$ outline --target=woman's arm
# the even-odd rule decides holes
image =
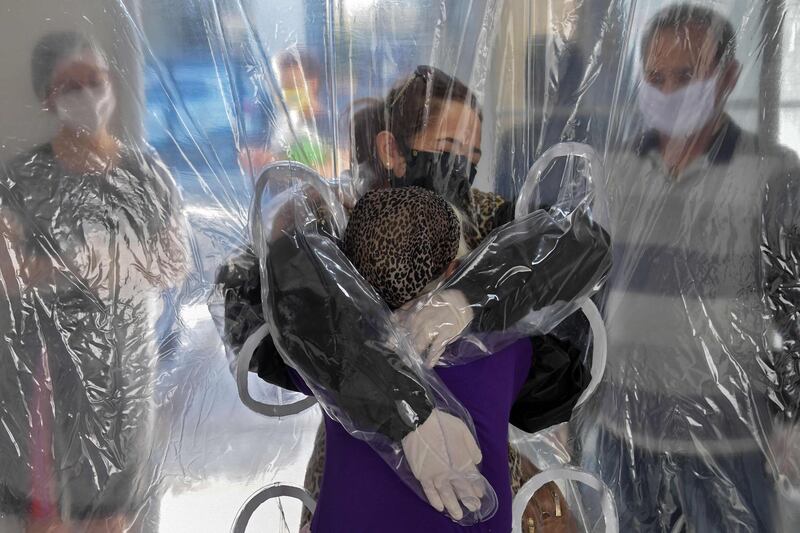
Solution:
[[[284,236],[270,244],[266,270],[270,280],[268,308],[272,311],[273,333],[280,332],[275,344],[318,397],[325,398],[331,415],[360,432],[380,432],[394,442],[398,442],[426,420],[433,408],[433,400],[422,379],[397,354],[392,335],[379,320],[371,320],[382,315],[383,310],[376,299],[360,298],[357,306],[353,299],[363,294],[354,273],[338,269],[349,263],[333,242],[321,236],[296,236],[297,240]]]
[[[367,441],[412,489],[421,487],[425,498],[440,511],[446,508],[451,517],[459,521],[464,516],[459,501],[480,518],[493,512],[495,499],[491,488],[475,467],[481,460],[479,449],[468,425],[469,416],[432,375],[401,357],[403,343],[394,333],[388,311],[371,289],[363,281],[333,241],[316,230],[290,232],[270,242],[262,260],[261,270],[267,287],[263,293],[273,341],[285,362],[295,369],[329,415],[355,437]]]
[[[531,311],[538,311],[559,302],[567,303],[589,296],[605,278],[611,266],[611,247],[609,234],[593,220],[586,211],[578,209],[564,221],[557,221],[544,211],[537,211],[520,220],[507,224],[492,235],[470,256],[470,260],[444,285],[444,290],[460,290],[475,309],[475,315],[470,329],[474,331],[500,331],[509,328]]]
[[[505,332],[531,312],[538,312],[537,323],[518,331],[524,334],[538,334],[549,330],[574,310],[575,302],[592,294],[606,277],[611,265],[610,237],[585,211],[578,209],[566,219],[557,221],[544,211],[537,211],[521,219],[508,223],[494,232],[466,258],[457,272],[443,286],[400,313],[400,320],[411,333],[415,347],[430,365],[436,364],[448,343],[467,332]]]
[[[235,255],[218,270],[215,282],[220,289],[222,305],[212,299],[210,306],[225,344],[236,354],[250,337],[265,323],[261,298],[261,286],[258,259],[249,247]],[[249,370],[256,373],[262,380],[285,389],[299,392],[299,388],[290,375],[289,368],[280,355],[271,337],[267,335],[260,343],[252,355],[249,364]]]

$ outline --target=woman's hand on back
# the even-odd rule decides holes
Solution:
[[[447,345],[459,336],[466,328],[474,317],[474,313],[462,292],[455,290],[446,290],[425,295],[421,298],[408,303],[395,313],[400,325],[408,331],[412,345],[425,363],[429,368],[436,365],[445,351]]]
[[[446,511],[454,520],[460,520],[463,516],[462,505],[470,511],[475,512],[482,508],[481,500],[486,496],[488,483],[476,467],[482,460],[482,453],[469,428],[461,419],[440,410],[434,410],[425,422],[405,437],[402,442],[403,451],[413,474],[420,483],[429,503],[440,512]]]

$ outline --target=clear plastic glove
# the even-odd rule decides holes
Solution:
[[[491,491],[491,487],[476,468],[482,459],[481,451],[467,425],[460,419],[440,410],[434,410],[426,421],[402,440],[403,451],[413,474],[419,481],[430,504],[440,512],[445,510],[455,520],[461,520],[463,515],[462,505],[471,512],[477,512],[482,506],[481,500]]]
[[[412,345],[429,368],[435,366],[445,351],[447,345],[461,334],[474,317],[474,313],[462,292],[455,290],[445,290],[432,295],[428,294],[403,306],[395,315],[400,325],[409,332]]]

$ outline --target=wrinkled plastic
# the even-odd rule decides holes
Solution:
[[[432,294],[409,308],[411,314],[440,306],[436,301],[441,293],[457,289],[479,295],[482,301],[467,303],[471,323],[463,326],[456,335],[462,342],[446,351],[436,359],[439,365],[463,364],[481,356],[489,355],[514,338],[547,334],[571,315],[591,296],[599,290],[611,266],[610,238],[603,228],[608,226],[607,205],[601,184],[606,181],[600,156],[589,146],[579,143],[560,143],[549,149],[531,168],[515,206],[516,220],[498,228],[468,257],[463,260],[461,269]],[[587,168],[584,176],[565,172],[558,189],[558,196],[550,206],[544,203],[541,191],[542,174],[559,157],[579,158],[584,161]],[[511,259],[508,250],[521,249],[527,252]],[[432,326],[432,336],[446,336]],[[484,284],[474,288],[475,280],[484,280]],[[513,278],[525,276],[527,281],[521,283]]]
[[[479,160],[471,190],[489,205],[499,198],[514,208],[521,204],[563,236],[578,216],[608,233],[613,259],[605,284],[592,299],[600,310],[609,341],[603,379],[577,411],[561,439],[515,432],[511,440],[538,466],[576,466],[603,480],[613,496],[622,531],[795,531],[800,490],[800,440],[798,436],[797,247],[798,112],[796,103],[798,2],[697,1],[728,19],[736,39],[737,80],[721,105],[734,124],[676,180],[661,154],[661,137],[644,134],[657,126],[684,129],[708,113],[708,94],[697,90],[690,105],[671,99],[672,114],[649,115],[639,102],[666,103],[651,91],[641,100],[645,81],[657,83],[641,45],[651,19],[668,4],[659,1],[335,0],[126,0],[54,2],[8,2],[0,19],[3,66],[0,95],[0,350],[2,365],[0,433],[0,530],[17,533],[35,520],[67,523],[76,532],[93,527],[175,532],[228,530],[247,497],[271,483],[302,484],[322,414],[312,398],[298,391],[283,359],[258,358],[264,318],[260,269],[249,227],[257,180],[267,163],[289,158],[307,164],[329,181],[346,212],[369,189],[387,185],[354,161],[351,120],[369,99],[382,99],[420,65],[431,65],[461,79],[476,95],[483,114]],[[54,140],[60,127],[56,101],[48,112],[31,80],[32,49],[43,33],[76,28],[105,52],[117,106],[110,125],[130,173],[115,164],[98,172],[104,181],[69,172],[36,147]],[[567,417],[586,385],[593,340],[586,320],[568,312],[580,299],[559,311],[509,320],[515,328],[470,337],[445,350],[437,370],[459,368],[447,358],[460,349],[470,364],[481,364],[492,350],[522,336],[548,332],[536,345],[553,368],[539,368],[521,389],[531,394],[515,404],[508,418],[533,430]],[[264,504],[250,525],[266,531],[296,531],[301,510],[282,500]],[[583,531],[602,531],[600,496],[565,488],[570,510],[588,509]],[[530,219],[517,218],[476,248],[498,246],[509,239],[535,236]],[[575,142],[591,146],[602,163],[604,178],[571,147],[566,156],[544,157],[552,147]],[[172,217],[176,242],[186,239],[186,259],[165,257],[159,227]],[[684,46],[701,51],[687,30],[661,54],[670,59]],[[301,73],[286,67],[285,57],[314,56]],[[588,176],[596,194],[590,205],[581,205]],[[549,382],[570,373],[568,394]],[[125,526],[88,523],[124,515]],[[678,154],[699,148],[688,142],[672,144]],[[598,286],[593,278],[577,292],[586,297]],[[317,84],[313,114],[302,111]]]
[[[163,312],[165,296],[184,281],[188,270],[185,222],[181,210],[181,199],[170,174],[148,148],[120,147],[119,163],[103,171],[79,176],[61,166],[54,145],[43,144],[5,164],[0,189],[0,222],[3,232],[2,263],[3,339],[2,343],[4,423],[0,456],[3,466],[3,505],[18,509],[32,508],[42,513],[57,512],[75,519],[91,518],[96,511],[130,512],[146,504],[148,485],[155,482],[145,456],[155,440],[155,355],[158,349],[157,321]]]
[[[435,411],[451,414],[461,420],[475,437],[470,416],[432,372],[424,370],[419,354],[415,353],[401,331],[397,331],[387,306],[361,277],[339,248],[346,221],[341,205],[328,184],[311,169],[296,163],[273,163],[261,175],[251,218],[253,242],[261,264],[262,299],[272,338],[285,361],[293,367],[329,415],[355,437],[368,443],[403,480],[425,500],[424,484],[414,466],[415,460],[405,442],[420,430]],[[475,524],[491,517],[497,511],[497,498],[492,487],[477,471],[461,471],[455,458],[435,446],[426,434],[421,434],[422,444],[448,466],[436,483],[470,483],[481,491],[480,505],[462,508],[463,516],[454,516],[451,509],[447,509],[453,519],[465,525]],[[315,315],[313,324],[301,324],[299,317]],[[440,437],[447,441],[461,436],[446,432]],[[462,449],[464,445],[459,439],[455,445]]]
[[[431,320],[438,312],[443,324],[449,324],[448,315],[458,315],[468,308],[470,318],[459,330],[443,331],[434,324],[426,326],[432,337],[446,336],[462,341],[456,346],[446,347],[436,364],[443,366],[464,364],[500,350],[513,339],[548,333],[576,310],[582,302],[598,290],[611,264],[609,237],[602,228],[592,220],[585,207],[581,206],[560,221],[542,209],[496,229],[473,253],[463,258],[460,268],[431,295],[425,296],[403,313],[422,313],[426,320]],[[467,294],[467,300],[453,304],[446,301],[446,291],[457,291]],[[430,356],[426,354],[424,358],[430,362]]]

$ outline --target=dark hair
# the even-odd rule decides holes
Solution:
[[[424,129],[431,121],[437,117],[444,103],[454,101],[468,104],[470,108],[476,111],[482,122],[483,116],[477,98],[465,84],[456,78],[434,67],[422,65],[417,67],[413,74],[394,86],[384,100],[374,99],[367,99],[356,102],[355,108],[360,104],[362,108],[353,114],[351,126],[351,140],[355,162],[359,164],[367,164],[378,177],[388,177],[386,169],[382,166],[377,155],[376,136],[382,131],[390,131],[402,148],[408,146],[410,139]]]
[[[670,29],[675,31],[692,26],[697,26],[705,29],[715,36],[717,44],[715,60],[718,64],[726,63],[735,57],[736,47],[736,38],[734,28],[729,20],[715,10],[697,5],[683,3],[668,7],[656,14],[648,25],[641,42],[641,50],[642,60],[645,60],[650,46],[655,35],[658,31]]]
[[[295,48],[282,52],[277,58],[276,65],[279,72],[285,71],[289,69],[299,69],[303,74],[304,78],[309,79],[321,80],[322,76],[322,70],[319,62],[307,51]]]
[[[106,60],[100,48],[83,35],[72,31],[47,33],[37,42],[32,53],[31,66],[32,85],[36,96],[42,101],[46,100],[50,92],[53,73],[59,62],[73,54],[89,50]]]

